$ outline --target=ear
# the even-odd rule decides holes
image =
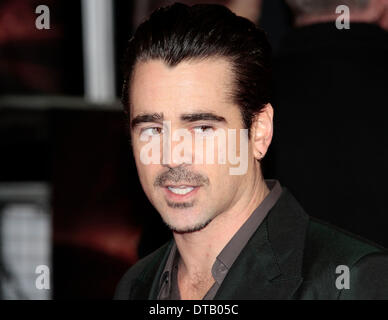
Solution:
[[[261,160],[266,154],[273,137],[273,114],[274,114],[272,106],[269,102],[262,109],[254,118],[252,123],[251,130],[251,139],[253,154],[257,160]]]

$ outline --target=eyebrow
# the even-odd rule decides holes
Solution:
[[[163,121],[163,113],[154,113],[152,114],[141,114],[132,119],[131,124],[132,129],[141,123],[152,122],[161,122],[162,119]]]
[[[199,112],[195,113],[190,113],[182,114],[180,117],[181,121],[189,122],[193,122],[197,121],[206,120],[221,122],[227,123],[226,119],[223,117],[210,112]],[[131,122],[131,127],[134,128],[140,124],[142,123],[153,122],[159,122],[163,121],[164,115],[163,117],[163,113],[154,113],[150,114],[141,114],[136,116]]]
[[[192,122],[204,120],[208,120],[220,122],[227,122],[225,118],[221,116],[219,116],[213,113],[209,112],[203,112],[205,113],[200,112],[202,113],[192,113],[182,114],[180,117],[181,120],[187,122]]]

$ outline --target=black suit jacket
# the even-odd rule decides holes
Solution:
[[[381,248],[309,217],[285,187],[282,195],[249,241],[232,266],[217,293],[214,299],[388,299],[388,254]],[[127,271],[116,288],[115,299],[157,299],[159,281],[172,244],[171,241],[141,260]],[[350,271],[350,289],[336,289],[336,278],[341,275],[335,273],[338,265],[348,266]]]

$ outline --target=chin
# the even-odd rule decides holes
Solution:
[[[187,224],[179,225],[175,224],[171,224],[165,221],[165,223],[169,228],[169,229],[175,233],[180,234],[192,233],[197,232],[205,228],[212,220],[213,219],[209,219],[202,222]]]

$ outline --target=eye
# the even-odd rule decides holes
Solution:
[[[164,130],[160,127],[148,127],[150,128],[145,128],[141,130],[141,135],[152,136],[158,135],[162,133],[163,131]]]
[[[208,135],[209,134],[213,134],[214,130],[215,129],[211,126],[207,125],[204,125],[200,126],[194,127],[194,132],[200,134],[204,134]]]

